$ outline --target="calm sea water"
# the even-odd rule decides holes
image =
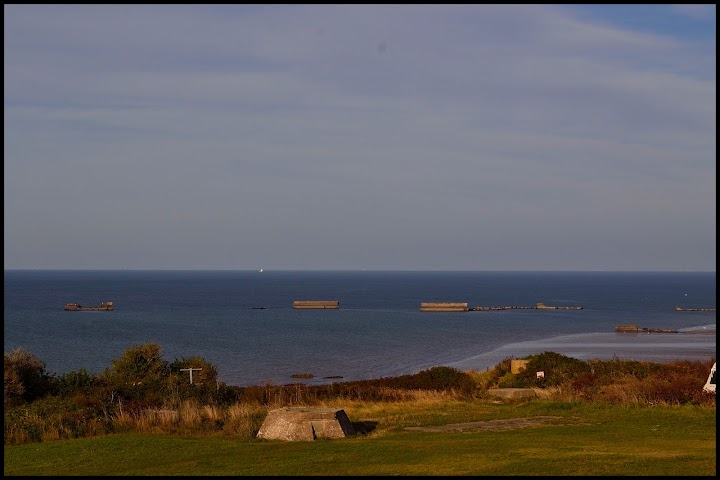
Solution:
[[[293,383],[292,374],[311,373],[315,376],[304,383],[318,384],[341,380],[346,381],[412,373],[437,365],[479,369],[490,368],[505,358],[552,351],[583,359],[619,357],[661,361],[674,358],[706,359],[716,357],[715,312],[675,312],[675,306],[706,308],[716,307],[716,273],[402,272],[353,271],[312,272],[280,271],[5,271],[4,338],[5,353],[19,346],[32,352],[45,362],[48,371],[59,375],[82,368],[98,374],[129,347],[144,342],[158,342],[167,361],[199,355],[218,367],[221,380],[234,386]],[[532,306],[539,302],[555,306],[583,306],[583,310],[519,310],[449,313],[419,312],[420,302],[466,302],[471,306]],[[632,323],[647,328],[686,330],[704,329],[712,334],[615,334],[615,325]],[[293,310],[293,300],[339,300],[340,310]],[[64,312],[64,304],[98,305],[111,300],[116,310],[108,312]]]

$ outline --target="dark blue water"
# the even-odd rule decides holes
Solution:
[[[554,344],[557,352],[600,359],[618,353],[630,355],[649,341],[656,341],[651,353],[662,357],[664,348],[684,351],[683,356],[702,358],[715,355],[715,312],[675,312],[674,307],[716,308],[716,273],[379,272],[375,271],[318,272],[269,271],[5,271],[4,342],[5,353],[21,346],[41,358],[51,373],[62,374],[83,368],[98,374],[130,346],[145,342],[159,342],[167,361],[199,355],[217,366],[222,380],[231,385],[278,384],[293,382],[291,374],[312,373],[315,377],[305,383],[329,383],[324,377],[339,376],[345,381],[411,373],[439,364],[485,369],[516,353],[539,353]],[[432,313],[419,311],[420,302],[466,302],[471,306],[530,305],[583,306],[583,310],[515,310],[488,312]],[[616,325],[630,323],[649,328],[684,330],[706,327],[713,335],[665,334],[665,340],[613,333]],[[339,300],[340,310],[293,310],[293,300]],[[64,312],[64,304],[96,305],[111,300],[116,310],[108,312]]]

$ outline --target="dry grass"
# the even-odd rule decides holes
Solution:
[[[200,405],[191,401],[184,401],[178,409],[149,409],[134,413],[123,412],[115,417],[112,423],[115,431],[143,433],[204,433],[221,432],[240,438],[254,438],[266,414],[270,410],[288,405],[277,402],[275,397],[276,402],[270,405],[263,406],[258,403],[236,403],[230,406]],[[356,399],[335,399],[316,402],[314,406],[342,409],[353,418],[371,419],[383,417],[386,428],[402,423],[415,414],[407,412],[429,411],[452,402],[461,402],[456,394],[444,391],[402,390],[387,389],[383,394],[394,399],[393,401],[370,402]]]
[[[176,409],[149,409],[134,413],[126,413],[118,414],[113,421],[114,431],[120,431],[142,433],[177,433],[181,434],[223,432],[242,437],[249,438],[254,437],[262,419],[267,412],[267,408],[263,407],[256,403],[250,404],[237,403],[233,405],[224,407],[213,405],[199,405],[193,401],[185,401]]]
[[[113,410],[98,406],[82,397],[65,400],[48,398],[5,412],[5,445],[39,442],[100,435],[117,432],[181,434],[228,434],[236,438],[253,439],[269,410],[290,406],[315,406],[344,409],[351,418],[372,422],[380,418],[372,433],[377,436],[399,425],[413,425],[419,422],[429,423],[428,416],[453,415],[459,418],[470,401],[474,408],[481,408],[487,390],[509,375],[509,366],[504,363],[496,369],[482,372],[473,371],[465,372],[473,388],[467,391],[467,382],[456,382],[452,388],[435,389],[436,379],[429,377],[424,380],[430,388],[417,387],[400,378],[401,382],[394,384],[389,379],[333,385],[317,388],[300,385],[250,387],[248,396],[238,396],[237,401],[221,405],[201,403],[197,400],[168,401],[160,408],[123,403]],[[633,406],[674,405],[690,403],[697,405],[714,405],[715,396],[703,394],[701,388],[709,367],[700,363],[680,362],[667,366],[636,362],[605,361],[589,363],[593,370],[573,373],[554,385],[536,386],[534,376],[522,387],[534,389],[539,398],[564,402],[594,402]],[[78,407],[95,413],[85,414]]]

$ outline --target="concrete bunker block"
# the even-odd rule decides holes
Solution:
[[[343,438],[356,433],[344,410],[340,409],[305,407],[285,407],[269,411],[259,430],[257,437],[261,438],[291,441],[311,441],[324,438],[332,439]]]
[[[517,374],[526,369],[528,364],[529,360],[525,359],[511,359],[511,373],[513,374]]]

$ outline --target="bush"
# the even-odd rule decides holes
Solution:
[[[21,348],[16,348],[13,352],[4,354],[4,406],[6,407],[32,401],[45,395],[50,391],[50,378],[45,369],[45,363],[30,352]]]
[[[53,395],[70,396],[78,394],[91,394],[99,384],[97,377],[86,370],[82,368],[76,372],[69,372],[59,377],[54,377],[51,381],[52,391]]]
[[[18,408],[12,408],[4,410],[4,440],[6,445],[11,444],[31,442],[37,442],[67,438],[77,438],[90,435],[106,434],[112,431],[112,423],[101,403],[86,403],[75,398],[64,398],[56,396],[46,396]]]
[[[509,359],[496,367],[493,376],[497,378],[497,386],[503,388],[543,388],[554,387],[564,395],[571,394],[573,398],[588,401],[595,401],[634,405],[679,404],[707,405],[715,403],[715,395],[703,394],[702,389],[714,359],[707,362],[682,360],[666,364],[627,360],[615,358],[605,361],[594,359],[586,362],[552,352],[545,352],[541,354],[528,357],[527,368],[516,374],[510,373]],[[544,371],[544,378],[537,378],[536,371]],[[563,397],[558,393],[558,399]]]
[[[134,346],[127,349],[121,357],[112,361],[112,367],[103,372],[101,379],[111,391],[118,395],[121,399],[144,402],[151,404],[161,404],[167,398],[167,387],[170,370],[167,362],[160,357],[161,348],[159,344],[151,342]]]
[[[545,353],[528,357],[528,362],[525,369],[516,374],[506,373],[498,380],[500,388],[544,388],[557,386],[576,378],[580,375],[592,371],[586,362],[552,352],[543,352]],[[536,373],[541,371],[545,374],[538,379]],[[503,368],[503,372],[507,371]]]
[[[168,385],[172,396],[171,403],[176,404],[188,399],[195,399],[201,402],[215,404],[219,401],[220,382],[217,381],[218,373],[217,368],[203,358],[198,356],[192,356],[192,357],[175,360],[169,367]],[[190,371],[183,371],[192,367],[192,385],[190,382]]]
[[[311,386],[300,383],[243,387],[229,386],[217,381],[217,368],[200,357],[183,358],[170,364],[161,358],[159,345],[151,343],[131,347],[102,374],[96,377],[83,369],[57,377],[49,377],[45,372],[44,363],[29,352],[19,349],[5,356],[5,444],[54,440],[123,431],[240,432],[248,436],[259,427],[265,409],[271,407],[321,404],[345,399],[366,402],[402,402],[420,398],[424,395],[459,400],[473,399],[493,386],[510,387],[548,387],[547,394],[558,402],[606,402],[625,405],[646,406],[661,404],[715,405],[715,395],[703,394],[702,388],[713,362],[684,361],[662,364],[616,359],[583,361],[550,352],[529,356],[526,369],[517,374],[511,374],[511,359],[505,359],[494,368],[481,373],[460,371],[449,367],[434,367],[411,375]],[[193,372],[193,386],[185,368],[202,368]],[[537,378],[535,371],[545,371],[545,378]]]

